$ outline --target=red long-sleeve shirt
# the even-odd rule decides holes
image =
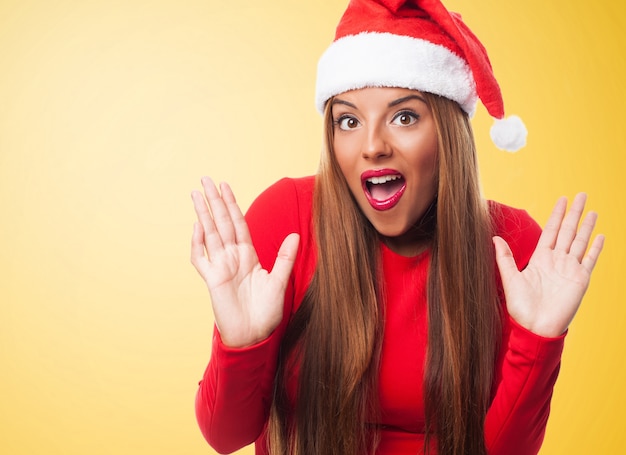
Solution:
[[[301,302],[314,272],[316,253],[311,221],[313,186],[313,176],[299,179],[283,179],[269,188],[253,203],[246,216],[257,253],[263,268],[271,270],[280,244],[289,233],[298,232],[301,239],[295,264],[286,290],[283,321],[267,339],[254,346],[241,349],[230,349],[222,343],[218,331],[214,333],[211,359],[200,384],[196,400],[196,414],[203,435],[218,452],[229,453],[256,441],[256,454],[266,454],[265,428],[270,408],[279,347],[287,325]],[[386,310],[379,383],[381,441],[377,451],[378,455],[418,454],[424,442],[424,402],[422,385],[427,341],[426,286],[430,255],[429,250],[415,257],[400,256],[381,244]],[[556,338],[543,338],[525,329],[508,317],[505,322],[501,356],[497,366],[494,396],[486,417],[485,428],[486,443],[490,455],[528,455],[537,453],[543,440],[553,388],[559,369],[564,336]],[[508,241],[520,269],[526,265],[535,247],[541,230],[526,212],[491,202],[490,206],[497,233]]]

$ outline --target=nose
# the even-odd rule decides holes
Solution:
[[[365,159],[374,160],[389,157],[392,153],[392,148],[383,127],[375,126],[366,129],[366,133],[362,147],[362,155]]]

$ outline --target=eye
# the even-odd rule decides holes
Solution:
[[[342,130],[350,130],[355,128],[359,126],[359,121],[355,118],[351,116],[345,116],[341,117],[335,121],[335,124]]]
[[[392,123],[397,125],[404,126],[408,126],[413,124],[418,121],[419,116],[413,112],[407,111],[400,112],[393,118]]]

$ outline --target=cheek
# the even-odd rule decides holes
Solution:
[[[431,182],[435,184],[438,182],[439,166],[437,147],[436,148],[425,151],[417,156],[413,164],[417,170],[418,168],[422,179],[427,182]]]
[[[348,178],[347,172],[349,168],[348,164],[344,158],[345,158],[343,155],[335,153],[334,158],[338,168],[346,179]]]
[[[423,167],[429,174],[433,180],[437,181],[439,172],[439,159],[438,142],[436,134],[433,132],[427,144],[424,149],[423,160]]]
[[[333,150],[334,158],[339,168],[345,177],[348,178],[350,171],[355,168],[354,158],[354,154],[350,153],[350,149],[344,142],[346,141],[339,141],[335,140],[333,143]]]
[[[429,166],[430,172],[430,174],[432,177],[434,184],[437,185],[439,178],[439,165],[438,152],[435,148],[435,151],[433,152],[429,158],[427,166]]]

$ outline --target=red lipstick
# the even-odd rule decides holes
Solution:
[[[393,208],[398,203],[406,188],[406,182],[401,173],[392,169],[376,169],[364,171],[361,176],[362,187],[368,201],[374,210],[383,211]]]

